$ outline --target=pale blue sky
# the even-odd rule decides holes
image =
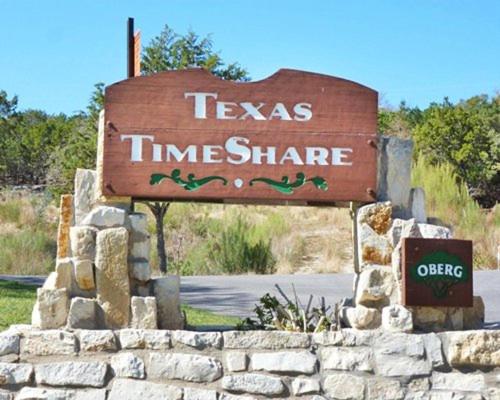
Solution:
[[[379,91],[384,102],[395,105],[404,99],[411,105],[425,106],[446,96],[454,101],[482,93],[493,94],[500,89],[500,1],[420,0],[336,1],[186,0],[115,0],[0,0],[0,89],[20,96],[20,108],[40,108],[52,113],[61,112],[69,113],[86,108],[94,83],[102,81],[108,85],[126,76],[125,30],[127,16],[135,17],[136,27],[141,29],[144,44],[160,32],[166,22],[176,31],[184,34],[190,27],[201,35],[212,34],[215,48],[227,62],[238,61],[255,80],[265,78],[281,67],[309,70],[354,80]]]

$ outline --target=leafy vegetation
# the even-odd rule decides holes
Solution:
[[[4,281],[0,281],[0,310],[3,310],[0,314],[0,331],[6,329],[13,324],[22,324],[31,322],[31,314],[36,298],[36,286],[21,284],[16,282]],[[191,307],[183,304],[181,307],[186,314],[188,326],[192,328],[206,325],[215,326],[236,326],[241,322],[239,318],[215,314],[207,311]]]

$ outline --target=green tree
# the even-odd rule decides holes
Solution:
[[[201,38],[191,30],[185,35],[180,35],[176,33],[166,24],[164,29],[158,36],[151,40],[150,44],[144,48],[141,63],[141,72],[145,75],[149,75],[163,71],[183,69],[190,67],[201,67],[206,69],[215,75],[225,80],[244,81],[248,81],[249,77],[247,71],[240,67],[238,63],[234,63],[226,65],[222,60],[218,53],[213,51],[213,44],[210,36]]]

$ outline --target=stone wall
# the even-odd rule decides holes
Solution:
[[[106,400],[151,400],[155,399],[224,400],[275,398],[290,398],[315,400],[328,399],[437,399],[441,400],[474,399],[500,400],[500,331],[478,331],[419,334],[390,333],[377,330],[363,331],[350,329],[313,334],[256,331],[202,332],[128,329],[118,330],[38,330],[28,326],[14,326],[0,334],[0,400]]]

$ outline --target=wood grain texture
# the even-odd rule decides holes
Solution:
[[[402,248],[403,266],[402,299],[404,305],[413,306],[461,307],[472,307],[473,303],[473,280],[472,241],[465,240],[409,238],[404,238]],[[462,261],[462,265],[466,270],[468,274],[468,279],[464,282],[457,283],[450,287],[448,291],[448,295],[442,298],[437,298],[430,286],[425,283],[415,282],[411,276],[410,269],[416,265],[425,256],[439,251],[446,252],[447,254],[458,257]]]
[[[104,143],[103,190],[105,195],[171,200],[214,201],[272,204],[291,202],[313,202],[317,204],[330,204],[340,201],[353,201],[374,202],[374,193],[367,190],[376,188],[377,152],[375,145],[377,122],[377,92],[353,82],[324,75],[292,70],[281,70],[265,80],[245,83],[223,81],[200,69],[187,69],[128,79],[107,87],[105,97],[105,138]],[[338,165],[292,165],[291,161],[280,165],[256,165],[249,163],[234,165],[225,161],[217,164],[178,162],[153,162],[151,142],[145,142],[142,162],[130,162],[131,143],[119,139],[124,134],[154,135],[155,143],[175,144],[180,150],[191,144],[202,145],[223,145],[229,137],[236,136],[247,138],[252,146],[276,146],[279,154],[292,145],[299,150],[307,146],[352,148],[352,166]],[[194,99],[185,97],[185,92],[202,92],[217,93],[217,101],[265,103],[258,111],[269,116],[276,102],[283,103],[289,112],[296,103],[310,103],[314,117],[307,121],[237,119],[231,120],[216,119],[215,99],[207,100],[206,119],[194,119]],[[216,180],[195,191],[188,191],[168,179],[155,186],[149,184],[150,174],[159,173],[170,174],[174,168],[180,169],[183,178],[192,173],[198,178],[217,175],[229,179],[226,187]],[[253,178],[266,177],[279,181],[286,175],[292,182],[300,171],[308,178],[319,176],[325,179],[329,189],[323,192],[310,183],[298,188],[291,194],[283,194],[262,183],[248,184]],[[246,111],[235,107],[234,116],[241,117]],[[235,184],[235,179],[241,179],[243,186],[239,189]]]

